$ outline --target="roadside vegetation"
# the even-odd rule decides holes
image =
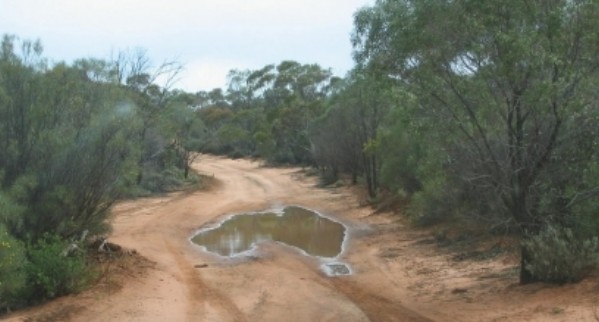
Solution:
[[[587,268],[596,265],[596,238],[599,227],[599,171],[599,113],[596,87],[599,63],[599,7],[594,1],[558,1],[547,4],[514,1],[509,3],[378,0],[374,5],[357,11],[352,39],[356,66],[344,79],[332,77],[320,67],[287,62],[257,70],[231,71],[229,89],[197,94],[203,103],[201,118],[214,129],[215,137],[210,151],[235,156],[257,156],[274,163],[307,163],[319,167],[324,183],[334,183],[342,174],[364,184],[371,199],[376,202],[382,194],[402,200],[407,206],[405,212],[416,224],[427,225],[451,221],[477,222],[493,233],[510,234],[522,238],[520,282],[579,280],[587,270],[567,271],[564,267],[559,275],[546,271],[556,263],[549,253],[540,249],[542,244],[561,245],[560,259]]]
[[[599,175],[597,166],[599,159],[599,113],[596,87],[599,63],[599,5],[596,1],[510,2],[452,1],[398,1],[384,0],[361,10],[355,15],[355,30],[352,38],[358,71],[387,78],[393,83],[387,90],[405,97],[392,108],[386,123],[379,127],[377,141],[380,154],[381,183],[411,200],[407,212],[416,222],[431,223],[446,220],[482,221],[491,231],[516,233],[522,240],[520,274],[521,283],[540,281],[574,281],[582,278],[582,270],[570,270],[559,261],[587,268],[596,264],[596,237],[599,230]],[[559,256],[543,249],[542,244],[559,246]],[[547,272],[556,267],[562,272]]]
[[[206,129],[188,106],[186,95],[155,84],[156,77],[175,77],[181,66],[175,63],[166,63],[153,68],[143,51],[122,52],[113,60],[82,59],[70,64],[60,63],[50,64],[43,58],[41,42],[21,41],[13,36],[3,36],[0,50],[0,309],[14,308],[80,290],[94,275],[87,258],[86,239],[105,233],[109,230],[105,220],[111,205],[120,198],[167,191],[193,179],[188,167],[193,158],[192,152]]]
[[[372,202],[384,197],[402,201],[403,211],[416,225],[432,225],[445,222],[473,223],[493,234],[508,234],[521,240],[520,282],[576,282],[598,265],[599,181],[599,2],[587,0],[536,2],[380,0],[356,12],[352,40],[356,65],[343,79],[317,64],[284,61],[255,70],[231,70],[227,88],[188,93],[170,89],[181,66],[170,61],[153,67],[143,51],[122,52],[111,60],[82,59],[70,64],[49,64],[42,56],[41,44],[4,36],[0,54],[0,307],[8,308],[46,299],[79,289],[89,277],[84,247],[64,252],[71,245],[84,242],[80,238],[107,232],[106,217],[111,205],[121,197],[171,190],[193,175],[189,170],[197,151],[237,157],[256,157],[272,164],[308,165],[317,168],[325,185],[345,178],[355,184],[362,184]]]
[[[344,79],[337,78],[318,66],[286,62],[256,70],[231,71],[228,89],[197,94],[202,103],[200,117],[211,126],[215,136],[209,151],[234,156],[257,156],[274,163],[306,163],[320,168],[324,183],[334,183],[343,175],[364,184],[372,201],[391,196],[407,205],[404,211],[415,224],[422,225],[461,221],[484,227],[491,233],[515,235],[522,240],[520,279],[522,283],[538,281],[576,281],[597,264],[596,240],[599,229],[599,115],[597,89],[599,74],[599,3],[585,0],[538,3],[523,1],[502,2],[378,0],[375,4],[357,11],[352,39],[356,66]]]

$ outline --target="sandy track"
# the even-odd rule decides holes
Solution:
[[[144,201],[136,201],[120,204],[114,211],[114,233],[111,240],[126,247],[136,249],[140,254],[157,263],[157,270],[141,281],[142,286],[133,284],[111,299],[112,304],[102,315],[119,320],[154,321],[178,320],[199,321],[329,321],[402,320],[425,321],[419,315],[408,311],[399,304],[384,299],[342,278],[331,279],[322,273],[317,262],[279,245],[268,245],[259,249],[255,257],[224,260],[202,252],[188,242],[187,238],[199,227],[213,223],[229,213],[260,210],[279,204],[296,204],[318,209],[334,215],[343,209],[338,209],[340,196],[332,195],[329,191],[314,189],[314,182],[297,180],[296,169],[272,169],[259,167],[257,163],[240,160],[230,160],[203,156],[195,166],[196,170],[208,176],[214,175],[221,185],[210,191]],[[103,316],[87,316],[83,314],[77,318],[93,321],[95,317],[101,320]],[[351,222],[350,218],[340,218],[356,229],[360,224]],[[163,303],[155,303],[155,299],[162,299]],[[195,268],[207,264],[207,268]]]
[[[508,256],[489,261],[456,263],[430,243],[422,243],[429,235],[407,229],[391,215],[372,215],[369,209],[358,205],[357,199],[347,188],[331,189],[316,189],[314,179],[309,179],[298,173],[298,169],[276,169],[260,167],[258,163],[245,160],[231,160],[202,155],[194,165],[194,169],[207,176],[214,176],[218,183],[210,190],[123,202],[114,208],[112,218],[114,231],[109,240],[127,248],[134,249],[152,263],[140,262],[139,274],[132,274],[120,289],[110,292],[86,292],[9,316],[7,320],[136,321],[512,321],[541,321],[594,320],[592,305],[598,299],[591,284],[563,289],[548,288],[520,288],[515,286],[514,259]],[[321,271],[317,260],[303,256],[296,251],[276,244],[261,244],[255,255],[227,260],[203,252],[187,240],[200,227],[215,223],[228,214],[260,210],[283,204],[299,205],[318,210],[346,224],[350,229],[350,239],[340,259],[352,265],[354,275],[341,277],[328,277]]]
[[[112,216],[113,231],[110,241],[136,251],[155,264],[127,281],[119,291],[105,295],[92,294],[65,298],[49,304],[46,309],[36,309],[11,317],[15,320],[28,317],[32,320],[119,321],[398,321],[426,321],[395,302],[381,299],[376,290],[363,289],[349,278],[330,278],[320,271],[318,262],[280,245],[261,245],[255,255],[227,260],[205,253],[187,240],[199,227],[217,222],[228,214],[266,209],[273,206],[287,204],[301,205],[317,209],[337,218],[357,231],[365,225],[339,215],[356,206],[349,196],[315,188],[313,181],[302,178],[297,169],[274,169],[260,167],[258,163],[245,160],[230,160],[203,155],[194,165],[195,170],[205,175],[215,177],[217,183],[211,190],[191,193],[179,193],[161,197],[122,202],[113,209]]]

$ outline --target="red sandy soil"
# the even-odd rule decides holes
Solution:
[[[193,169],[214,180],[211,189],[122,202],[113,208],[111,220],[114,228],[109,240],[133,252],[105,266],[102,280],[92,289],[2,317],[8,321],[599,321],[599,284],[597,278],[589,278],[579,284],[560,286],[538,284],[522,286],[517,284],[516,256],[509,251],[487,259],[458,259],[460,254],[448,247],[439,247],[428,231],[413,229],[398,216],[390,213],[372,213],[372,209],[363,205],[352,187],[318,188],[314,177],[307,177],[297,168],[268,168],[250,160],[232,160],[203,155],[197,159]],[[255,253],[234,259],[223,259],[203,251],[188,240],[198,228],[216,223],[229,214],[262,210],[285,204],[298,205],[317,210],[347,225],[350,231],[346,249],[339,259],[352,267],[353,275],[329,277],[321,271],[319,260],[301,255],[298,251],[278,244],[261,243]]]

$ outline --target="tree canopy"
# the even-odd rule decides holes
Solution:
[[[440,142],[444,147],[436,152],[443,153],[444,181],[460,184],[460,192],[473,206],[478,215],[502,218],[507,224],[511,222],[525,235],[534,235],[547,225],[557,224],[569,227],[579,225],[594,215],[590,201],[597,193],[596,183],[588,185],[580,174],[593,170],[597,155],[596,140],[597,128],[596,95],[595,86],[599,64],[599,5],[596,1],[506,2],[472,1],[376,1],[374,6],[362,9],[355,15],[355,31],[352,38],[357,63],[360,68],[379,71],[396,82],[397,86],[415,95],[419,104],[408,115],[414,123],[424,118],[448,133]],[[524,267],[527,260],[527,250],[523,248],[522,282],[534,279]],[[420,181],[427,188],[426,174]]]

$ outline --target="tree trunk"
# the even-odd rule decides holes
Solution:
[[[139,169],[139,171],[136,178],[136,184],[139,185],[140,185],[143,179],[143,168],[142,168],[143,166],[142,165]]]
[[[376,196],[378,188],[378,175],[377,158],[375,152],[373,152],[373,154],[370,159],[371,159],[371,165],[372,177],[371,175],[372,180],[372,184],[374,192],[374,196]]]
[[[137,176],[136,181],[137,185],[140,185],[143,179],[144,175],[144,148],[146,133],[146,128],[145,123],[140,134],[140,136],[141,148],[142,148],[138,162],[138,170],[139,172]]]
[[[376,191],[377,187],[376,178],[376,166],[375,162],[374,157],[370,157],[366,156],[365,158],[366,160],[365,165],[366,163],[366,170],[365,168],[367,186],[368,190],[369,197],[372,198],[376,197]]]
[[[519,280],[520,284],[527,284],[535,282],[539,281],[538,280],[530,271],[526,269],[526,264],[531,261],[531,255],[528,249],[523,245],[521,245],[521,254],[520,269],[520,273]]]

